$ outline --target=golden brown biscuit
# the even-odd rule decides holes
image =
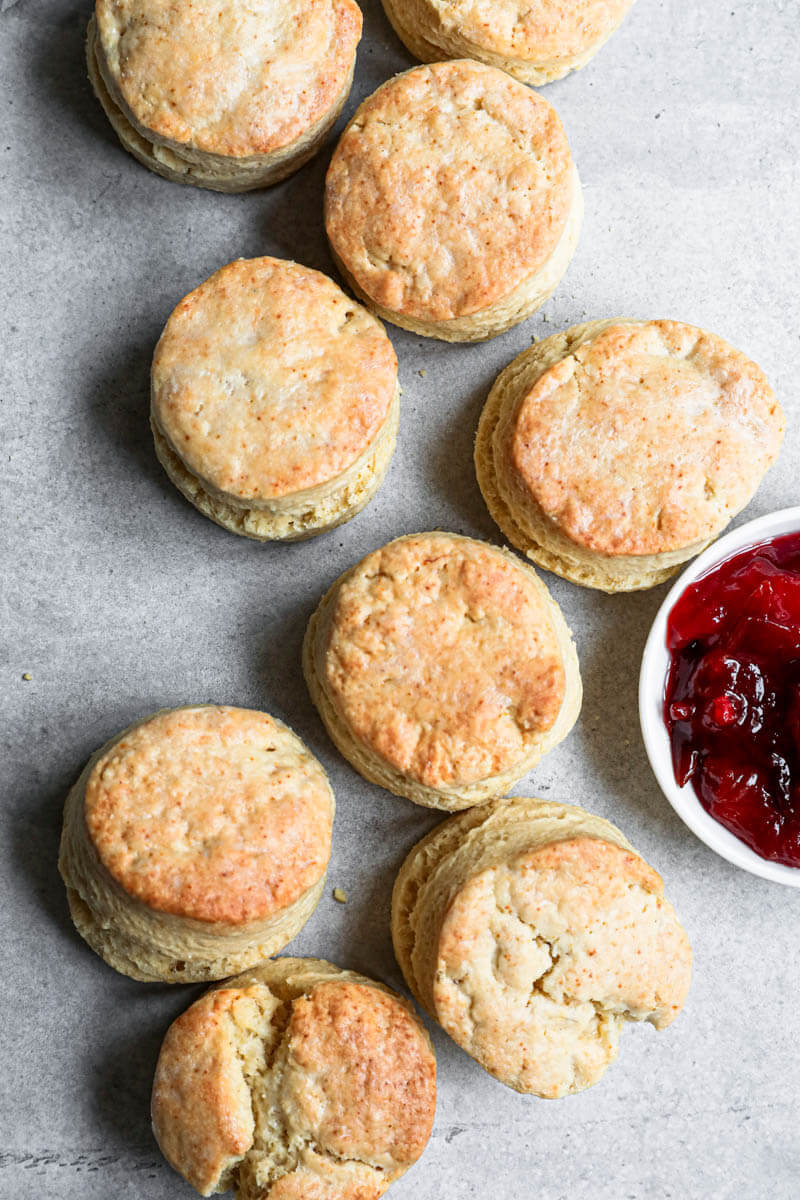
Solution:
[[[713,539],[751,498],[762,477],[777,456],[784,430],[784,415],[759,367],[714,334],[674,321],[641,321],[617,319],[579,325],[539,342],[513,360],[494,383],[479,424],[475,453],[478,481],[491,514],[509,541],[537,564],[579,584],[611,592],[650,588],[664,581]]]
[[[582,212],[581,190],[563,126],[551,105],[503,72],[476,62],[460,61],[413,69],[388,81],[360,106],[338,143],[326,178],[326,228],[335,259],[351,288],[382,318],[418,333],[451,341],[474,341],[493,337],[526,318],[548,298],[561,278],[576,247]]]
[[[430,1136],[435,1108],[435,1058],[427,1035],[408,1003],[378,983],[320,960],[287,958],[262,963],[207,993],[172,1024],[163,1043],[153,1085],[152,1113],[155,1135],[168,1161],[204,1196],[233,1187],[237,1200],[375,1200],[419,1158]]]
[[[319,149],[349,94],[362,22],[360,10],[353,0],[223,0],[213,5],[196,5],[189,0],[98,0],[87,34],[87,63],[94,90],[123,145],[145,166],[171,180],[230,193],[272,185],[295,171]]]
[[[170,316],[155,351],[152,368],[151,419],[157,455],[176,487],[205,515],[231,531],[259,540],[294,540],[313,536],[353,518],[379,489],[394,449],[400,409],[396,354],[380,322],[321,273],[292,262],[268,257],[235,261],[222,268],[182,300]]]
[[[537,575],[506,551],[475,540],[447,533],[426,533],[399,538],[371,554],[337,580],[324,597],[307,628],[303,654],[304,671],[311,695],[335,744],[356,769],[368,779],[419,804],[449,810],[465,808],[502,794],[570,731],[580,709],[581,685],[574,645],[563,616]]]
[[[661,1030],[675,1020],[685,1000],[690,981],[691,953],[687,938],[663,892],[662,878],[637,855],[615,826],[576,807],[517,797],[485,805],[443,822],[410,852],[395,882],[392,905],[392,934],[398,962],[416,999],[485,1070],[515,1090],[555,1099],[595,1084],[616,1056],[623,1022],[646,1020]]]
[[[289,728],[262,712],[210,705],[161,711],[121,732],[93,756],[67,798],[59,864],[77,931],[108,964],[132,978],[149,981],[190,982],[222,978],[284,947],[310,917],[320,898],[330,853],[334,797],[323,769]]]
[[[502,69],[526,83],[538,86],[557,79],[585,65],[611,36],[633,4],[633,0],[382,0],[388,18],[400,38],[412,53],[423,62],[452,58],[472,58]]]

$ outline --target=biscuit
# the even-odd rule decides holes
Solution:
[[[450,533],[424,533],[399,538],[369,555],[335,581],[311,618],[304,641],[303,666],[310,693],[337,748],[365,778],[425,806],[448,810],[467,808],[504,792],[570,732],[580,709],[581,685],[575,648],[563,616],[537,575],[507,551]]]
[[[283,948],[308,920],[320,899],[330,853],[334,797],[323,769],[289,728],[262,712],[210,705],[164,710],[129,727],[102,747],[91,759],[66,800],[59,864],[74,925],[93,950],[119,972],[143,981],[194,982],[223,978]]]
[[[392,898],[392,933],[397,959],[414,997],[483,1068],[512,1089],[553,1099],[593,1086],[616,1057],[623,1022],[645,1020],[662,1030],[676,1018],[684,1002],[690,982],[691,954],[688,940],[663,892],[662,879],[633,850],[617,828],[577,807],[518,797],[485,805],[445,821],[411,850],[398,875]]]
[[[480,420],[474,453],[478,481],[490,513],[508,540],[538,565],[578,584],[611,592],[638,590],[660,584],[707,545],[750,500],[764,474],[777,457],[784,429],[784,416],[760,368],[717,336],[680,322],[617,319],[585,323],[539,342],[513,360],[494,383]]]
[[[203,1196],[233,1188],[238,1200],[375,1200],[419,1158],[430,1136],[435,1108],[435,1060],[428,1036],[408,1003],[378,983],[320,960],[285,958],[266,962],[208,992],[177,1019],[166,1034],[156,1069],[152,1100],[153,1127],[159,1145],[172,1166]]]
[[[335,261],[352,290],[381,318],[418,333],[452,342],[489,339],[521,321],[541,306],[557,286],[576,248],[583,208],[581,189],[563,126],[554,109],[542,98],[500,70],[469,60],[415,68],[388,81],[360,106],[337,144],[326,179],[325,224]]]
[[[170,180],[226,192],[239,192],[271,185],[293,173],[320,148],[349,95],[362,23],[360,10],[353,0],[221,0],[217,5],[196,5],[186,0],[99,0],[87,32],[87,65],[94,91],[124,147],[149,169]]]
[[[235,261],[222,268],[182,300],[170,316],[155,351],[152,367],[151,420],[157,456],[175,485],[198,510],[228,530],[258,540],[296,540],[317,535],[354,517],[378,491],[394,450],[399,412],[397,358],[380,322],[321,273],[292,262],[266,257]]]
[[[538,86],[560,78],[586,64],[619,26],[635,0],[499,0],[382,0],[385,12],[396,33],[414,56],[424,62],[450,58],[472,58],[502,69],[525,83]]]

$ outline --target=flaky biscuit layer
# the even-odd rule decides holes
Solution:
[[[679,322],[618,319],[585,323],[544,340],[521,354],[497,378],[480,419],[474,452],[478,481],[491,514],[507,538],[537,564],[582,585],[613,592],[648,588],[662,582],[711,541],[749,500],[777,455],[784,429],[784,416],[761,370],[744,355],[714,335]]]
[[[124,730],[93,756],[67,798],[59,863],[76,928],[95,951],[116,969],[137,979],[185,982],[220,978],[282,948],[297,933],[318,904],[329,859],[334,799],[323,769],[288,728],[262,712],[218,706],[165,710]]]
[[[158,457],[177,486],[202,512],[232,531],[262,540],[305,538],[348,520],[365,505],[380,485],[394,449],[399,411],[396,354],[380,322],[321,273],[289,261],[263,257],[229,263],[186,296],[174,309],[156,346],[151,373],[151,418]]]
[[[161,0],[99,0],[87,34],[87,61],[93,88],[125,148],[150,169],[174,181],[230,192],[268,186],[297,170],[320,147],[350,92],[362,14],[353,0],[312,0],[307,4],[271,2],[256,6],[229,0],[213,9],[194,6],[186,0],[168,4]]]
[[[171,449],[155,423],[151,420],[156,455],[175,486],[202,514],[229,531],[260,541],[299,541],[326,532],[352,519],[364,508],[379,490],[394,453],[399,419],[400,391],[398,385],[386,423],[374,442],[352,466],[348,468],[334,481],[283,499],[278,499],[258,508],[235,505],[228,499],[208,491]]]
[[[574,645],[561,613],[534,572],[523,570],[511,554],[486,544],[446,532],[403,536],[370,555],[335,582],[312,617],[304,639],[303,664],[309,690],[336,745],[361,774],[389,790],[426,806],[451,810],[468,807],[502,793],[570,732],[580,708],[581,685]]]
[[[553,291],[576,247],[582,212],[581,188],[559,116],[544,100],[501,71],[474,62],[460,61],[412,69],[387,82],[362,104],[341,137],[329,169],[326,184],[326,228],[336,262],[359,297],[385,319],[422,334],[455,341],[486,339],[529,316]]]
[[[623,1021],[648,1021],[660,1029],[671,1023],[682,1007],[689,985],[691,954],[687,938],[663,893],[663,883],[612,824],[575,807],[516,797],[478,807],[442,823],[410,852],[395,882],[392,905],[392,933],[397,959],[414,996],[489,1073],[516,1090],[554,1099],[596,1084],[616,1055]]]
[[[435,1060],[427,1035],[408,1003],[378,983],[320,960],[284,958],[260,964],[207,993],[174,1022],[164,1040],[155,1075],[152,1108],[155,1135],[167,1159],[203,1196],[232,1187],[238,1200],[374,1200],[420,1156],[430,1135],[435,1107]]]
[[[525,83],[538,86],[560,78],[586,64],[615,31],[632,5],[632,0],[513,0],[382,0],[387,16],[398,35],[411,52],[424,63],[449,58],[472,58],[504,70]]]

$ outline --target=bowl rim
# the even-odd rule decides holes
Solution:
[[[667,620],[672,608],[686,588],[724,560],[745,549],[769,538],[792,532],[800,532],[800,505],[774,511],[743,524],[723,535],[689,564],[669,590],[653,620],[643,651],[639,679],[638,698],[640,724],[647,757],[661,790],[677,814],[694,834],[712,850],[732,864],[762,878],[791,887],[800,888],[800,869],[764,859],[706,812],[690,784],[678,785],[673,772],[669,734],[663,718],[663,701],[669,658],[666,643]]]

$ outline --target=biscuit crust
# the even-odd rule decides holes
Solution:
[[[79,932],[110,965],[136,978],[186,981],[216,978],[259,959],[263,947],[282,948],[308,918],[319,898],[329,858],[334,805],[332,791],[322,768],[289,729],[264,713],[218,705],[164,711],[136,724],[113,739],[92,758],[67,799],[59,867],[67,886],[72,914]]]
[[[392,934],[398,962],[415,997],[457,1042],[491,1074],[515,1090],[553,1099],[595,1084],[616,1056],[623,1022],[646,1021],[663,1030],[683,1007],[690,981],[691,953],[688,940],[663,892],[662,879],[636,854],[615,826],[576,807],[517,797],[486,805],[445,821],[410,852],[395,882],[392,905]]]
[[[579,325],[543,341],[517,357],[496,379],[480,420],[474,453],[478,481],[490,512],[510,542],[538,564],[580,584],[608,591],[634,590],[660,584],[719,533],[753,495],[763,475],[777,457],[784,429],[784,416],[761,370],[744,355],[713,334],[679,322],[616,320]]]
[[[447,809],[464,808],[501,793],[568,733],[579,712],[581,692],[576,653],[563,617],[536,574],[521,568],[513,555],[481,542],[445,532],[405,536],[370,554],[333,584],[312,618],[304,642],[304,669],[310,692],[336,745],[362,775],[425,806]]]
[[[378,983],[320,960],[286,958],[263,963],[206,994],[173,1023],[164,1040],[155,1075],[152,1104],[154,1130],[162,1151],[173,1166],[204,1196],[233,1187],[237,1200],[371,1200],[381,1195],[421,1154],[430,1136],[435,1108],[435,1062],[429,1038],[407,1002]]]
[[[321,273],[287,261],[268,257],[235,261],[222,268],[182,300],[170,316],[154,353],[151,380],[151,419],[158,456],[173,481],[200,510],[231,530],[262,539],[307,537],[353,517],[377,490],[389,463],[395,442],[399,407],[396,354],[380,322]]]
[[[397,34],[413,54],[424,62],[450,58],[468,57],[502,69],[526,83],[538,86],[560,78],[586,64],[619,26],[635,0],[480,0],[383,0],[384,9]]]
[[[166,3],[162,0],[98,0],[87,38],[89,73],[98,96],[124,145],[147,166],[170,179],[226,191],[246,190],[276,182],[303,164],[320,146],[349,93],[362,20],[355,0],[293,0],[256,5],[238,0],[198,8],[188,0]]]
[[[338,143],[326,178],[326,227],[335,259],[358,295],[384,318],[423,334],[451,340],[475,340],[493,336],[533,312],[555,288],[576,246],[582,211],[581,191],[564,129],[552,106],[501,71],[475,62],[459,61],[412,69],[388,81],[360,106]]]

